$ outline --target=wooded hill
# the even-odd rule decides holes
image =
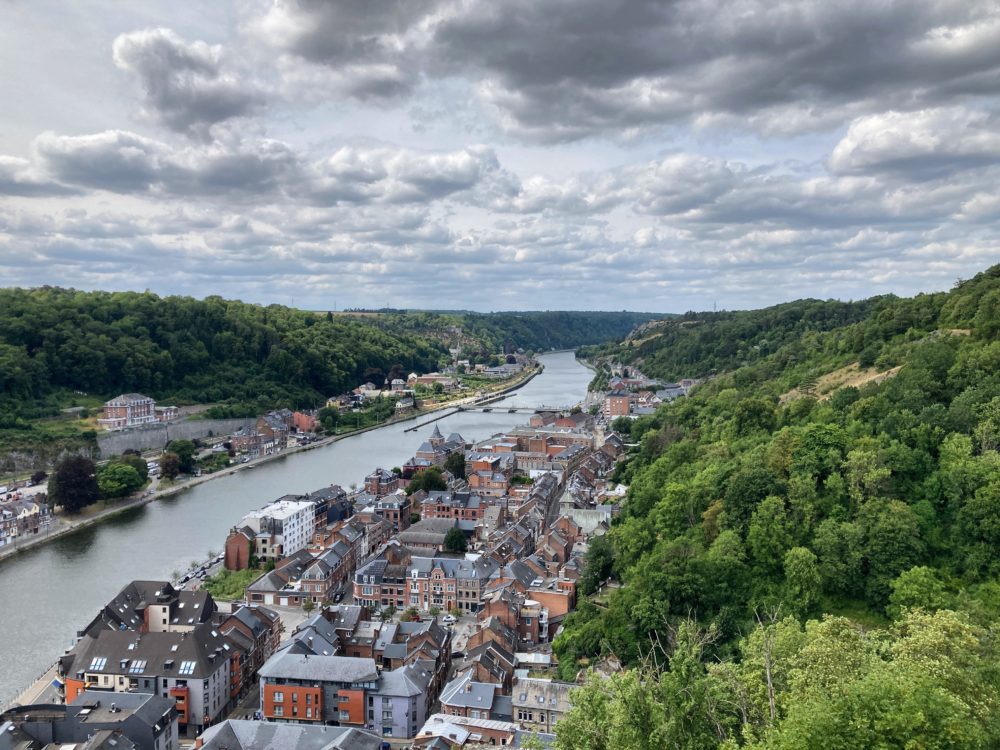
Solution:
[[[50,287],[0,290],[0,409],[27,417],[53,410],[66,392],[83,391],[103,398],[130,391],[144,392],[158,400],[185,403],[229,402],[257,410],[282,406],[297,407],[317,406],[328,396],[356,386],[373,373],[428,372],[450,361],[447,347],[459,331],[471,354],[495,355],[505,346],[528,349],[568,348],[624,336],[632,327],[655,316],[632,313],[516,313],[447,315],[418,313],[353,316],[307,312],[277,305],[262,306],[210,297],[203,300],[138,293],[85,292]]]
[[[639,362],[646,374],[672,377],[718,374],[691,395],[627,426],[638,446],[620,477],[630,485],[622,516],[608,536],[591,544],[580,603],[553,644],[564,679],[593,664],[630,667],[608,680],[593,680],[575,696],[577,707],[559,729],[559,748],[866,748],[1000,748],[1000,675],[996,636],[1000,612],[1000,276],[998,265],[944,293],[900,299],[887,296],[852,304],[803,302],[757,311],[698,316],[658,325],[659,337],[603,350],[604,355]],[[857,377],[862,386],[821,387],[849,381],[829,373],[883,374],[882,378]],[[621,586],[587,598],[608,577]]]

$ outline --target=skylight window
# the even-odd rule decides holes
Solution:
[[[142,674],[146,668],[147,662],[146,660],[134,660],[130,666],[128,670],[129,674]]]
[[[90,671],[104,671],[107,661],[107,657],[94,657],[90,665]]]
[[[194,661],[182,661],[179,668],[178,675],[191,675],[194,673],[196,662]]]

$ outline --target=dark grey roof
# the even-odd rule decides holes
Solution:
[[[492,683],[482,683],[473,681],[469,673],[457,677],[446,685],[442,691],[440,701],[442,705],[475,708],[491,710],[493,706],[497,690],[497,685]]]
[[[391,696],[414,696],[426,693],[433,676],[432,672],[415,664],[405,666],[395,670],[383,671],[381,677],[376,695]]]
[[[381,746],[381,739],[368,732],[353,728],[271,723],[259,721],[229,720],[208,728],[202,735],[203,750],[376,750]]]
[[[370,658],[335,656],[312,656],[305,654],[294,654],[286,652],[275,653],[259,670],[259,675],[266,678],[278,678],[341,682],[345,683],[374,682],[378,680],[378,671],[374,660]]]
[[[182,662],[194,662],[192,670],[184,676],[190,679],[203,679],[218,670],[221,664],[227,660],[232,647],[223,635],[208,624],[201,624],[189,632],[152,632],[139,634],[131,631],[101,631],[94,636],[86,635],[61,661],[65,674],[74,675],[82,673],[109,674],[132,674],[138,676],[178,677]],[[128,672],[140,660],[146,663],[141,672]],[[100,670],[91,667],[95,663],[104,665]],[[122,662],[128,662],[123,670]]]

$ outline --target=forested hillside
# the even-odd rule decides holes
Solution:
[[[457,314],[395,313],[372,315],[332,315],[298,310],[276,305],[266,307],[212,297],[203,300],[136,293],[83,292],[54,288],[0,290],[0,412],[28,417],[49,413],[64,401],[60,394],[81,391],[103,398],[130,391],[141,391],[161,400],[186,403],[229,402],[251,412],[279,406],[315,406],[326,397],[353,387],[373,372],[428,372],[448,362],[448,347],[458,345],[485,356],[495,354],[507,346],[538,351],[551,348],[569,348],[625,336],[633,327],[655,316],[635,313],[541,313]]]
[[[758,310],[714,313],[690,313],[648,324],[624,341],[583,348],[580,355],[595,361],[605,360],[637,364],[647,375],[674,380],[686,377],[699,377],[753,363],[779,351],[787,344],[797,342],[805,335],[828,331],[861,321],[870,322],[862,336],[847,343],[869,365],[877,355],[877,347],[886,332],[899,332],[922,323],[923,297],[916,297],[915,304],[904,310],[905,302],[889,295],[857,302],[802,300]]]
[[[82,391],[104,397],[130,391],[144,392],[160,400],[200,403],[232,400],[256,408],[315,405],[319,399],[354,386],[367,368],[434,369],[447,352],[441,343],[381,324],[377,319],[319,315],[275,305],[265,307],[212,297],[202,300],[135,293],[82,292],[53,288],[0,290],[0,387],[4,409],[28,412],[61,391]]]
[[[850,305],[808,302],[761,311],[710,317],[691,327],[667,323],[665,336],[685,351],[647,343],[645,371],[674,376],[732,369],[701,386],[694,394],[631,424],[631,438],[639,445],[621,476],[630,486],[622,517],[605,539],[592,544],[580,589],[588,595],[608,577],[613,585],[591,598],[584,596],[554,644],[563,678],[574,678],[581,668],[609,660],[631,669],[608,680],[593,680],[576,695],[577,708],[559,728],[560,749],[765,747],[770,748],[1000,748],[1000,674],[996,640],[1000,609],[1000,276],[999,265],[947,292],[908,299],[880,298]],[[859,359],[885,373],[883,381],[821,392],[816,382]]]

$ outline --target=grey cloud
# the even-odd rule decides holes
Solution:
[[[260,199],[303,200],[318,207],[345,204],[423,204],[448,199],[477,203],[517,192],[518,180],[502,168],[492,148],[473,146],[453,151],[418,151],[383,145],[343,146],[324,159],[298,152],[282,142],[264,139],[234,143],[216,142],[207,146],[177,148],[132,132],[116,130],[81,136],[62,136],[47,132],[36,138],[33,147],[35,162],[8,158],[0,163],[0,191],[4,186],[5,165],[15,175],[31,173],[41,175],[38,179],[72,186],[123,193],[183,196],[207,196],[215,200],[243,201]],[[31,184],[12,182],[13,187]]]
[[[62,182],[88,187],[123,192],[140,192],[148,190],[160,180],[164,161],[169,154],[169,148],[164,144],[127,131],[113,130],[90,135],[76,136],[61,136],[48,132],[37,137],[33,143],[34,150],[44,168]]]
[[[266,96],[262,87],[247,76],[239,73],[224,59],[222,47],[201,42],[187,42],[169,29],[155,28],[122,34],[115,39],[113,46],[114,63],[121,69],[134,75],[142,86],[147,113],[173,130],[207,137],[209,128],[214,124],[252,113],[265,104]]]
[[[363,99],[392,97],[409,92],[416,81],[418,70],[405,55],[407,41],[403,38],[425,19],[438,3],[426,0],[345,0],[334,3],[317,0],[303,0],[299,2],[277,2],[253,25],[258,34],[304,60],[329,67],[334,72],[331,82],[350,95]]]
[[[0,195],[32,197],[59,196],[73,194],[73,190],[57,183],[38,173],[33,167],[30,160],[21,158],[0,155]]]
[[[373,202],[392,204],[429,202],[481,189],[490,190],[490,184],[505,184],[511,179],[501,168],[493,151],[487,148],[473,147],[447,152],[422,152],[383,146],[344,146],[324,160],[314,163],[310,169],[311,179],[300,188],[305,196],[320,204],[334,204],[340,202],[368,203]]]
[[[864,174],[881,173],[896,174],[910,180],[936,177],[963,169],[976,168],[1000,161],[1000,120],[994,112],[952,106],[909,113],[890,111],[860,118],[852,122],[847,132],[834,149],[828,161],[832,172],[839,174]]]
[[[737,121],[766,133],[788,133],[835,126],[847,119],[890,107],[912,111],[1000,91],[1000,10],[988,0],[874,3],[863,0],[835,3],[819,0],[751,0],[737,5],[698,0],[671,2],[648,0],[539,0],[327,3],[278,1],[257,24],[258,32],[291,56],[369,80],[364,71],[384,70],[385,93],[406,93],[419,75],[434,79],[468,78],[485,101],[498,107],[501,123],[514,135],[547,143],[601,135],[627,137],[668,123],[723,124]]]

